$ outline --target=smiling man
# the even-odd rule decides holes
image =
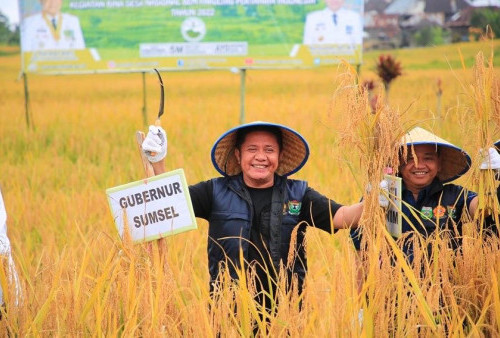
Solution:
[[[278,167],[281,146],[283,145],[278,143],[280,138],[278,134],[274,134],[263,130],[258,130],[247,135],[245,139],[241,135],[236,139],[235,155],[238,162],[241,166],[244,180],[248,187],[255,188],[263,188],[272,187],[274,180],[274,174]]]
[[[230,129],[215,142],[212,149],[212,163],[222,176],[190,186],[189,190],[195,215],[209,221],[208,254],[211,292],[217,291],[220,287],[220,272],[227,271],[234,280],[238,279],[238,270],[243,268],[251,277],[256,290],[255,299],[266,310],[275,302],[280,269],[285,269],[289,287],[293,280],[297,281],[298,292],[301,292],[307,268],[307,263],[304,239],[306,228],[314,226],[330,233],[339,228],[356,227],[364,207],[362,203],[346,206],[341,205],[310,188],[306,181],[289,179],[288,177],[302,168],[309,156],[309,145],[299,133],[282,125],[265,122],[253,122]],[[166,153],[166,135],[162,129],[152,126],[143,144],[144,154]],[[163,159],[150,157],[157,175],[164,171]],[[241,267],[241,253],[244,261]],[[289,250],[293,242],[294,250]],[[296,233],[296,241],[292,240]]]
[[[414,146],[412,150],[403,165],[401,166],[400,171],[402,177],[408,190],[413,193],[414,199],[418,199],[419,192],[424,188],[432,183],[440,169],[440,159],[436,146],[423,144]]]
[[[462,234],[462,214],[467,213],[473,218],[478,206],[478,198],[476,192],[468,191],[462,186],[449,183],[466,173],[470,167],[471,160],[468,154],[460,148],[422,128],[417,127],[408,132],[401,141],[399,174],[403,181],[402,194],[402,212],[404,216],[402,220],[402,235],[408,235],[417,232],[424,237],[428,237],[436,231],[448,231],[455,240],[451,242],[456,249],[460,243],[459,238]],[[481,165],[481,169],[497,169],[500,164],[500,155],[492,147]],[[402,248],[409,260],[413,261],[413,247],[411,243],[411,236],[406,236]],[[361,230],[352,230],[351,235],[356,247],[359,251],[361,239]],[[406,156],[404,151],[406,147]]]
[[[404,141],[407,147],[407,158],[401,157],[399,171],[403,181],[403,188],[402,197],[404,202],[402,211],[410,221],[404,220],[402,229],[403,233],[416,229],[420,233],[428,237],[436,228],[452,230],[454,222],[461,231],[461,215],[466,209],[473,218],[479,202],[476,193],[465,190],[462,186],[451,184],[444,184],[456,179],[468,171],[471,161],[469,155],[461,149],[421,128],[415,128],[405,136]]]

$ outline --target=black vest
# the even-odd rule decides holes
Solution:
[[[240,249],[244,258],[247,259],[253,215],[253,207],[250,195],[243,182],[242,175],[217,178],[212,180],[213,190],[212,210],[209,221],[208,255],[210,276],[212,281],[216,280],[219,273],[221,264],[225,264],[232,278],[237,279],[236,268],[241,268],[240,259]],[[270,239],[268,245],[270,256],[275,269],[279,272],[280,266],[288,267],[287,271],[290,278],[295,273],[299,281],[299,290],[301,289],[307,268],[304,246],[305,224],[299,225],[293,262],[288,262],[288,257],[292,232],[298,223],[300,206],[307,187],[307,182],[287,179],[276,175],[272,195],[272,203],[268,219],[269,224],[262,224],[269,227]]]

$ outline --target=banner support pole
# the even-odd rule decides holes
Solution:
[[[143,104],[142,111],[143,121],[143,125],[147,127],[147,108],[146,89],[146,85],[145,72],[142,72],[142,76],[143,92]]]
[[[240,124],[243,124],[245,120],[245,95],[246,75],[246,69],[241,67],[240,72]]]
[[[24,71],[22,74],[24,86],[25,106],[25,118],[28,130],[29,129],[31,128],[30,114],[29,109],[29,93],[28,84],[27,75]]]

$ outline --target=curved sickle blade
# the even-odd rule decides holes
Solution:
[[[158,118],[159,120],[162,115],[163,115],[164,111],[164,87],[162,79],[159,71],[155,68],[154,71],[157,73],[159,80],[161,88],[161,93],[159,109]]]

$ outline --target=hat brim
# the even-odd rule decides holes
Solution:
[[[276,173],[283,176],[288,176],[293,174],[302,168],[305,164],[309,156],[309,147],[307,142],[299,133],[292,129],[282,125],[278,124],[260,121],[244,124],[230,129],[217,139],[212,148],[211,155],[211,159],[214,166],[217,171],[224,176],[232,176],[241,173],[241,167],[238,163],[234,152],[236,145],[236,137],[238,131],[247,128],[260,127],[275,127],[281,130],[283,145],[281,151],[279,163]]]
[[[418,127],[413,129],[404,136],[402,142],[404,144],[409,148],[412,146],[421,145],[432,145],[439,147],[439,151],[441,163],[441,169],[437,176],[442,183],[450,182],[465,174],[469,169],[471,165],[471,158],[464,150],[439,137],[424,129]],[[408,152],[412,151],[408,148]]]

